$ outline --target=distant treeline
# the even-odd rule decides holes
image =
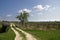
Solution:
[[[17,27],[24,28],[32,29],[41,30],[59,30],[60,28],[60,21],[58,22],[59,21],[50,22],[52,21],[46,22],[30,22],[26,23],[23,27],[21,23],[21,22],[14,21],[10,21],[10,23],[14,23]]]
[[[44,29],[45,30],[46,29],[50,29],[55,30],[56,29],[60,29],[60,22],[30,22],[28,23],[29,27],[31,27],[36,29],[40,29],[40,30]]]
[[[25,26],[25,28],[32,29],[45,30],[59,30],[60,28],[60,22],[56,21],[52,22],[48,21],[50,22],[28,22]],[[12,22],[15,23],[17,26],[22,27],[20,22]]]

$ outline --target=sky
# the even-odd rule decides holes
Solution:
[[[24,12],[24,10],[30,13],[28,14],[30,15],[28,19],[30,21],[60,21],[60,0],[0,0],[0,20],[4,20],[13,21],[17,21],[19,20],[15,17],[20,14],[18,13],[21,12],[23,10]]]

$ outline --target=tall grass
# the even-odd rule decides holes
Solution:
[[[4,33],[0,33],[0,40],[14,40],[15,35],[13,31],[12,32],[11,27],[7,32]]]
[[[36,40],[60,40],[60,30],[24,30],[30,33],[38,39]]]

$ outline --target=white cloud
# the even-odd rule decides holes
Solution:
[[[25,11],[29,13],[32,11],[28,9],[23,9],[23,11]]]
[[[38,11],[46,10],[46,11],[52,6],[48,5],[45,5],[43,8],[43,5],[39,5],[32,7]]]
[[[44,8],[44,10],[48,10],[50,7],[50,5],[45,5]]]
[[[38,11],[40,11],[44,9],[42,5],[39,5],[32,7]]]
[[[24,12],[23,11],[23,10],[19,10],[18,13]]]
[[[10,17],[13,16],[9,14],[7,15],[6,16],[6,17]]]
[[[20,9],[18,13],[20,13],[24,11],[30,13],[32,11],[28,9],[22,9],[21,11]]]

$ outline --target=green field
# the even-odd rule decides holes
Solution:
[[[38,39],[36,40],[60,40],[60,30],[25,30],[25,31],[30,33],[36,38]],[[15,35],[13,31],[10,29],[9,28],[8,32],[2,33],[0,33],[0,40],[14,40]],[[21,34],[23,33],[19,33]],[[21,35],[21,36],[22,36],[23,35]]]
[[[26,32],[31,33],[37,40],[60,40],[60,30],[36,30],[36,28],[38,28],[38,26],[37,25],[35,25],[35,23],[31,23],[30,26],[28,24],[29,28],[26,28],[26,27],[21,27],[20,25],[19,28],[21,28],[22,30],[26,31]],[[11,28],[6,32],[5,33],[0,33],[0,40],[14,40],[15,35],[14,32],[11,30]],[[26,40],[26,38],[24,34],[17,30],[21,35],[23,37],[23,40]],[[35,29],[32,30],[32,29],[28,29],[34,27]],[[1,22],[0,22],[0,30],[2,25],[1,25]],[[38,24],[37,22],[36,24]],[[32,24],[34,24],[33,26]],[[17,22],[16,25],[17,25]],[[45,24],[44,27],[45,27]],[[60,27],[60,24],[59,27]],[[32,27],[29,27],[32,26]],[[40,25],[40,24],[39,25]],[[54,25],[55,26],[55,25]],[[36,26],[36,27],[35,27]],[[39,27],[40,27],[40,26]],[[26,28],[26,29],[25,28]]]
[[[0,40],[14,40],[15,35],[13,31],[10,29],[9,28],[8,32],[2,33],[0,33]]]
[[[30,33],[39,40],[60,40],[60,30],[44,30],[46,31],[42,30],[24,30]]]

